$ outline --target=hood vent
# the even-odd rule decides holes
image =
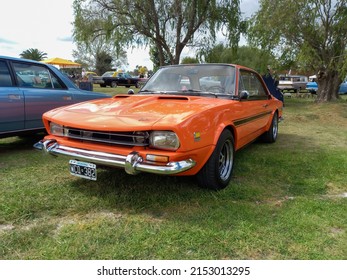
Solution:
[[[182,96],[161,96],[157,98],[160,100],[175,100],[188,101],[189,99],[188,97]]]

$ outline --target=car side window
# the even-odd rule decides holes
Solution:
[[[7,65],[5,61],[0,61],[0,87],[9,87],[13,86],[12,80],[11,77],[10,72]]]
[[[17,80],[18,86],[23,87],[42,89],[60,89],[65,87],[53,73],[47,68],[43,66],[32,64],[25,63],[21,63],[15,62],[17,63],[13,63],[13,66]]]
[[[265,89],[258,76],[256,75],[252,72],[242,70],[240,71],[239,88],[239,93],[238,91],[239,96],[247,94],[248,98],[246,99],[251,100],[261,100],[266,99],[269,97],[268,96]]]

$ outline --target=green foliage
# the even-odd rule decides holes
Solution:
[[[22,58],[34,60],[38,61],[45,60],[43,59],[47,58],[47,53],[46,53],[35,48],[29,48],[21,53],[20,56]]]
[[[163,65],[170,65],[170,60],[169,56],[165,53],[163,53],[164,57],[164,64],[162,61],[161,63],[161,58],[159,56],[159,52],[158,48],[151,44],[149,52],[150,58],[153,64],[153,71],[155,72],[162,64],[163,63]]]
[[[192,64],[199,63],[199,60],[195,57],[185,57],[181,60],[181,64]]]
[[[268,51],[262,50],[258,48],[254,47],[244,46],[237,48],[237,52],[231,48],[226,47],[222,44],[220,44],[211,49],[211,50],[199,53],[200,57],[207,63],[227,63],[238,64],[246,66],[250,68],[254,69],[260,73],[266,73],[269,64],[273,69],[278,69],[278,64],[274,56]]]
[[[278,0],[275,5],[273,0],[260,0],[260,9],[253,18],[251,22],[248,35],[251,43],[264,49],[271,50],[286,61],[285,65],[294,66],[289,61],[298,61],[297,66],[304,70],[319,74],[318,79],[319,86],[318,95],[320,101],[328,101],[338,98],[337,89],[342,77],[346,76],[347,70],[342,66],[346,64],[347,32],[347,0],[334,1],[328,0]]]
[[[101,75],[107,71],[110,71],[108,70],[112,69],[112,63],[113,59],[112,56],[104,51],[102,51],[96,54],[96,61],[95,68],[98,74]]]
[[[120,49],[133,45],[146,45],[156,49],[155,58],[159,62],[153,61],[156,67],[167,64],[179,64],[181,52],[187,45],[194,46],[204,46],[214,43],[217,31],[223,29],[231,45],[237,45],[243,25],[240,22],[239,0],[159,0],[155,1],[129,0],[75,0],[73,5],[75,17],[74,26],[74,37],[77,42],[89,42],[99,36],[105,36],[110,43]]]

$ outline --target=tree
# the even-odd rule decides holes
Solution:
[[[181,64],[190,64],[199,63],[199,60],[195,57],[185,57],[181,60]]]
[[[148,70],[146,66],[138,66],[138,68],[139,76],[142,78],[146,77],[145,76],[147,72],[148,74]]]
[[[150,58],[153,64],[153,68],[154,72],[158,70],[159,67],[164,65],[168,65],[170,64],[170,60],[169,56],[165,53],[161,54],[165,57],[159,57],[159,51],[157,47],[153,46],[151,46],[149,50],[149,52]]]
[[[338,99],[338,87],[347,72],[346,65],[347,31],[347,0],[277,0],[274,4],[274,0],[260,0],[260,8],[254,17],[249,30],[249,38],[252,43],[267,49],[270,49],[278,54],[283,54],[285,51],[300,62],[301,66],[317,74],[318,90],[317,94],[319,103]]]
[[[74,28],[75,40],[80,41],[88,41],[93,37],[105,35],[112,40],[119,48],[132,45],[145,45],[156,48],[158,54],[159,66],[166,64],[167,57],[170,64],[178,64],[183,49],[188,45],[194,47],[214,43],[217,31],[224,30],[230,44],[238,43],[240,35],[240,17],[239,0],[150,0],[146,1],[140,0],[74,0],[74,11],[75,15]]]
[[[238,64],[243,65],[256,70],[260,73],[266,73],[268,65],[271,65],[273,69],[278,69],[278,63],[275,57],[268,51],[253,47],[248,46],[244,46],[237,48],[236,53],[234,49],[227,47],[222,44],[219,44],[209,50],[205,50],[199,53],[199,55],[204,62],[211,63],[225,63]]]
[[[43,59],[47,58],[47,53],[41,51],[35,48],[29,48],[21,53],[20,56],[22,58],[29,59],[37,61],[45,60]]]
[[[87,69],[94,70],[100,75],[107,71],[111,69],[115,69],[124,67],[127,63],[127,53],[122,50],[117,52],[117,51],[112,45],[105,37],[99,36],[88,42],[77,42],[77,50],[73,50],[73,57]]]

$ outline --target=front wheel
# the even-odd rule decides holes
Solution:
[[[214,150],[212,154],[206,163],[197,175],[198,185],[203,188],[206,188],[214,190],[220,190],[226,187],[229,183],[231,179],[232,175],[234,159],[234,139],[232,133],[228,130],[224,130],[221,135]]]
[[[111,87],[114,88],[118,87],[117,86],[117,82],[113,81],[111,83]]]

